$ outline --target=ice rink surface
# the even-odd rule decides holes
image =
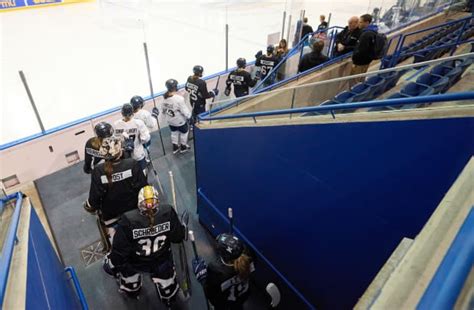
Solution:
[[[45,127],[49,129],[121,105],[137,94],[144,96],[150,95],[143,46],[144,40],[148,44],[152,77],[155,93],[163,90],[165,80],[175,77],[181,84],[192,72],[192,67],[198,63],[205,68],[204,76],[225,70],[225,25],[229,24],[229,67],[233,67],[237,57],[244,57],[251,62],[258,50],[265,49],[269,34],[281,32],[283,13],[292,14],[291,41],[293,36],[294,26],[301,10],[305,10],[310,23],[315,29],[319,23],[319,15],[332,13],[331,25],[345,25],[349,16],[365,14],[376,1],[360,0],[345,1],[341,0],[285,1],[215,1],[101,0],[99,1],[0,13],[1,103],[0,107],[1,119],[0,144],[41,132],[18,72],[23,69]]]

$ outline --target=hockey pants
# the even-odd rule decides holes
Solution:
[[[171,138],[172,144],[181,145],[187,145],[188,136],[189,132],[189,127],[188,123],[185,123],[185,124],[179,127],[171,126],[172,125],[169,126],[171,131]]]

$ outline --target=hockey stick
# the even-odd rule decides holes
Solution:
[[[196,260],[197,260],[199,256],[198,255],[197,248],[195,242],[194,232],[191,229],[189,232],[189,237],[192,244],[194,255]],[[206,301],[206,305],[208,310],[210,309],[209,303],[204,291],[204,296]]]
[[[96,214],[96,221],[99,231],[102,243],[103,243],[103,252],[106,253],[110,252],[112,246],[110,241],[108,232],[105,223],[103,222],[101,212],[98,210]]]
[[[151,155],[149,149],[145,147],[144,148],[146,149],[149,160],[150,160],[149,165],[151,167],[157,181],[159,187],[162,194],[164,193],[163,188],[161,183],[157,172],[152,161]]]
[[[233,225],[234,227],[233,220],[233,210],[232,208],[228,208],[228,215],[230,226],[230,234],[233,234]]]
[[[186,250],[184,243],[185,242],[181,242],[178,247],[179,251],[179,256],[181,269],[185,273],[184,280],[181,285],[185,298],[189,298],[191,295],[191,283],[188,265]],[[177,207],[176,192],[175,188],[174,177],[172,171],[169,171],[171,190],[172,188],[172,194],[173,204],[176,214],[179,215]]]

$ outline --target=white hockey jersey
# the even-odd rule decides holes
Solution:
[[[177,127],[184,125],[191,116],[191,111],[186,104],[183,97],[176,94],[164,100],[161,104],[161,110],[167,121],[169,125]]]
[[[134,113],[134,118],[143,121],[146,126],[150,132],[155,130],[157,127],[157,120],[152,116],[150,112],[144,109],[141,109]]]
[[[145,156],[145,152],[143,144],[148,142],[150,139],[150,134],[144,122],[138,119],[132,119],[126,123],[123,119],[117,120],[114,124],[114,135],[118,137],[122,137],[125,139],[131,139],[134,143],[134,149],[132,154],[132,158],[137,161],[142,160]]]

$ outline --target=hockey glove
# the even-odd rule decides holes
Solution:
[[[263,53],[261,49],[260,52],[259,50],[255,56],[256,59],[260,59],[258,58],[262,57]]]
[[[211,90],[210,93],[212,97],[216,97],[218,95],[219,91],[216,87],[215,89]]]
[[[184,227],[184,231],[185,235],[184,236],[184,240],[187,241],[188,237],[188,228],[189,218],[189,214],[187,210],[185,210],[182,214],[180,219],[181,223]]]
[[[159,115],[159,111],[155,106],[152,110],[152,117],[156,118],[157,119]]]
[[[86,165],[84,165],[83,168],[84,173],[89,174],[91,174],[92,170],[90,167],[89,165],[89,167]]]
[[[207,277],[207,265],[204,259],[198,256],[198,257],[193,259],[192,263],[193,271],[195,275],[197,280],[201,283],[203,283]]]
[[[256,80],[260,80],[261,76],[261,70],[257,70],[255,74],[255,78]]]
[[[225,95],[228,96],[229,96],[231,91],[231,87],[230,86],[226,87],[226,88],[224,92]]]
[[[83,208],[89,213],[95,215],[97,213],[97,209],[93,208],[89,203],[87,199],[83,204]]]

